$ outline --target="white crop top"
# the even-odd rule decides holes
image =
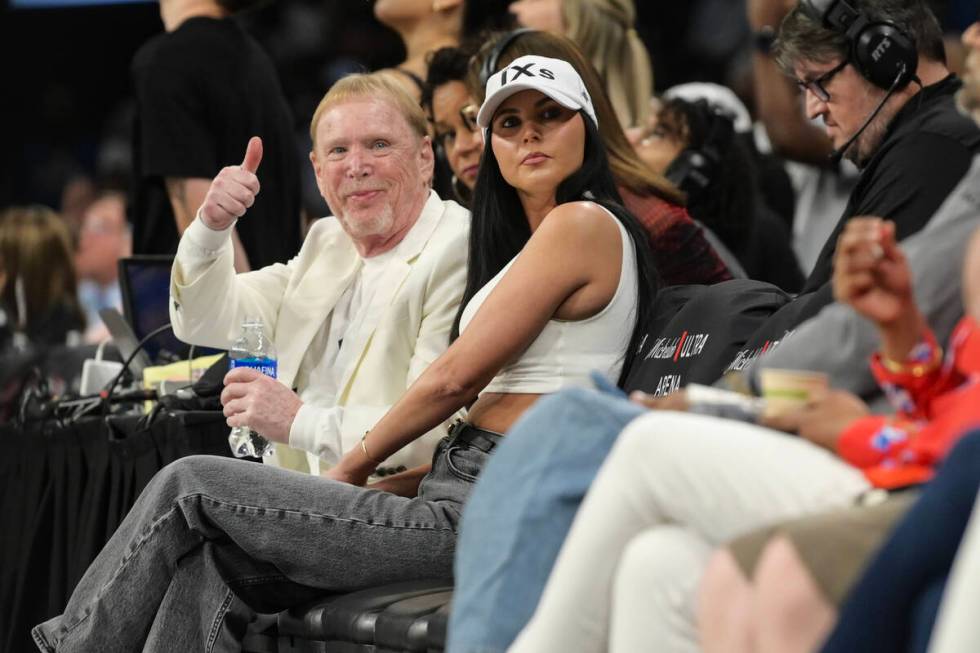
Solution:
[[[627,347],[635,324],[637,308],[637,273],[632,239],[618,219],[606,210],[619,228],[623,250],[621,271],[617,288],[611,300],[599,313],[585,319],[571,321],[551,319],[536,338],[519,357],[501,370],[485,388],[484,392],[543,394],[572,386],[591,387],[588,374],[595,369],[615,382],[621,372]],[[492,279],[473,296],[466,306],[460,320],[460,332],[464,331],[479,308],[513,264],[515,257]]]

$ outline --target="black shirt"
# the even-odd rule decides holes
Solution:
[[[954,95],[962,84],[955,76],[950,75],[943,80],[924,88],[903,106],[892,121],[881,144],[862,171],[842,216],[817,258],[814,268],[804,286],[803,292],[813,291],[828,283],[832,275],[832,262],[838,236],[850,218],[858,216],[878,216],[895,222],[897,240],[904,239],[920,230],[932,217],[970,167],[973,157],[980,149],[980,130],[971,119],[960,114],[955,106]]]
[[[174,31],[155,36],[138,51],[131,66],[138,104],[134,138],[134,184],[130,219],[134,226],[134,252],[141,254],[173,254],[179,237],[164,182],[164,178],[213,178],[223,166],[241,164],[250,136],[261,136],[264,153],[258,172],[261,189],[256,201],[236,226],[253,270],[294,256],[301,245],[299,154],[293,130],[294,124],[271,60],[255,41],[233,20],[198,17],[187,20]]]
[[[804,277],[791,245],[791,237],[789,228],[784,221],[764,204],[760,198],[757,202],[756,216],[751,226],[750,236],[742,248],[734,252],[749,278],[768,282],[790,293],[797,293],[803,285]]]
[[[893,119],[880,146],[862,172],[841,218],[825,244],[801,293],[771,316],[745,344],[746,351],[763,351],[805,321],[813,317],[834,300],[831,280],[833,257],[838,237],[849,218],[865,215],[878,216],[895,221],[897,238],[901,240],[920,230],[933,216],[970,167],[974,153],[980,150],[980,130],[974,122],[957,111],[953,96],[962,84],[951,74],[945,79],[922,90],[908,101]]]

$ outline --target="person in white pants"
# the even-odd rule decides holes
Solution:
[[[622,433],[581,506],[533,618],[508,651],[512,653],[594,651],[698,651],[695,612],[696,589],[713,548],[745,532],[786,518],[815,513],[854,502],[870,485],[860,471],[811,442],[759,426],[704,415],[656,411],[634,420]]]

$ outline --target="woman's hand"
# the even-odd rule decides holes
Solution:
[[[688,411],[690,407],[687,398],[687,392],[683,388],[668,395],[661,397],[657,397],[638,390],[632,392],[629,396],[630,401],[652,410],[661,410],[683,412]]]
[[[365,486],[369,474],[365,475],[360,474],[346,468],[342,461],[322,474],[323,477],[357,486]]]
[[[342,456],[338,463],[321,475],[327,478],[357,486],[365,486],[368,478],[375,470],[376,464],[366,458],[360,446],[355,446]]]
[[[762,424],[768,427],[790,433],[797,433],[803,438],[819,446],[836,452],[836,444],[841,434],[856,420],[870,414],[868,406],[857,396],[846,391],[830,389],[820,397],[797,410],[773,416],[763,417]]]
[[[376,489],[391,493],[400,496],[411,498],[417,496],[420,483],[423,478],[431,469],[431,465],[428,464],[401,472],[384,478],[367,486],[370,489]]]

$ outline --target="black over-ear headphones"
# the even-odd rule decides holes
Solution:
[[[497,70],[499,59],[509,46],[519,37],[523,34],[534,31],[528,28],[518,28],[500,36],[489,53],[484,60],[481,67],[479,79],[481,87],[485,88],[489,79]]]
[[[804,7],[812,17],[821,21],[828,28],[844,35],[849,43],[849,60],[864,77],[876,86],[886,90],[902,88],[915,78],[918,60],[918,53],[913,39],[902,29],[892,22],[887,20],[873,21],[861,10],[855,7],[856,0],[804,0]]]
[[[696,195],[707,189],[717,177],[724,153],[730,147],[734,137],[734,121],[730,116],[703,100],[686,103],[691,107],[694,119],[706,125],[704,143],[699,147],[687,147],[670,164],[664,174],[667,179],[688,195]],[[686,121],[691,122],[693,116],[685,115]],[[688,124],[688,131],[692,131],[692,126]]]

